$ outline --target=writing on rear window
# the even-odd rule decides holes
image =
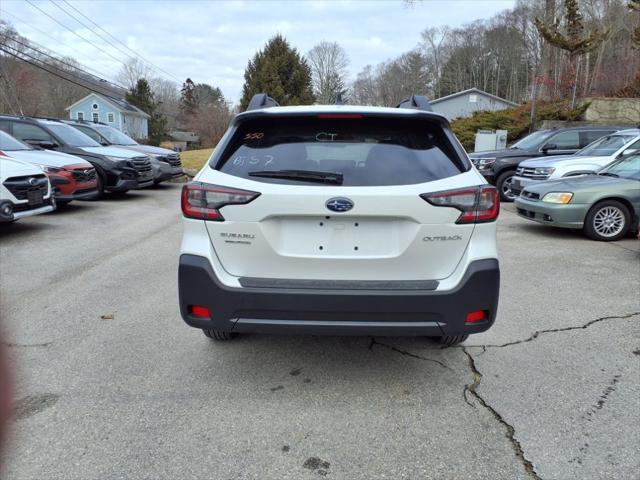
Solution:
[[[247,120],[239,126],[213,167],[227,174],[267,183],[301,184],[309,181],[308,175],[286,176],[262,175],[265,173],[287,171],[340,174],[342,181],[337,183],[347,186],[369,186],[402,185],[423,183],[453,176],[467,169],[458,156],[441,125],[428,119],[374,117],[353,119],[328,119],[313,117],[281,117],[277,118]],[[251,175],[260,172],[259,176]]]

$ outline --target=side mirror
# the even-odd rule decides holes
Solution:
[[[550,143],[545,145],[544,145],[541,150],[545,155],[550,150],[557,150],[558,148],[556,144]]]
[[[640,152],[640,149],[630,148],[629,148],[625,150],[619,155],[622,157],[629,156],[637,153]]]
[[[38,147],[44,149],[53,149],[59,146],[55,143],[50,141],[42,140],[26,140],[27,143],[33,146]]]
[[[100,144],[103,146],[108,146],[111,144],[108,142],[103,140],[99,142],[101,143]]]

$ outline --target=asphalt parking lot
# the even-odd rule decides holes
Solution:
[[[316,337],[246,335],[228,343],[214,343],[181,322],[177,300],[177,268],[181,229],[178,183],[101,201],[72,204],[61,212],[23,220],[0,230],[1,311],[10,353],[17,366],[17,405],[12,444],[6,458],[2,479],[180,479],[184,478],[335,479],[627,479],[640,477],[640,241],[630,238],[611,244],[589,241],[579,233],[549,229],[516,217],[511,206],[504,207],[499,220],[499,243],[502,279],[500,312],[494,328],[459,347],[444,349],[424,338]]]

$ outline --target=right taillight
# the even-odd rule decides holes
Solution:
[[[184,216],[190,218],[214,221],[224,221],[224,218],[220,212],[219,209],[227,205],[235,205],[246,204],[258,197],[260,193],[256,192],[229,188],[221,186],[205,184],[197,182],[193,182],[183,185],[181,201],[182,211]]]
[[[422,198],[432,205],[437,206],[456,208],[462,212],[456,222],[457,224],[482,223],[493,221],[498,217],[499,211],[499,198],[498,193],[495,187],[488,185],[431,193],[421,195]]]

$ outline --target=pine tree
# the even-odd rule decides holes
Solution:
[[[166,136],[167,121],[166,117],[156,110],[158,106],[155,100],[149,84],[146,79],[142,78],[137,81],[135,86],[126,94],[126,100],[146,113],[150,115],[149,124],[149,137],[152,143],[159,144]]]
[[[268,41],[263,50],[259,52],[249,62],[245,71],[245,83],[243,87],[243,94],[240,105],[242,110],[246,109],[253,95],[260,93],[267,93],[282,105],[306,105],[314,103],[314,98],[312,88],[311,71],[305,59],[301,57],[295,48],[290,47],[289,43],[279,34]]]
[[[183,116],[186,116],[195,114],[197,110],[196,87],[193,81],[188,77],[181,88],[180,105],[180,109]]]

